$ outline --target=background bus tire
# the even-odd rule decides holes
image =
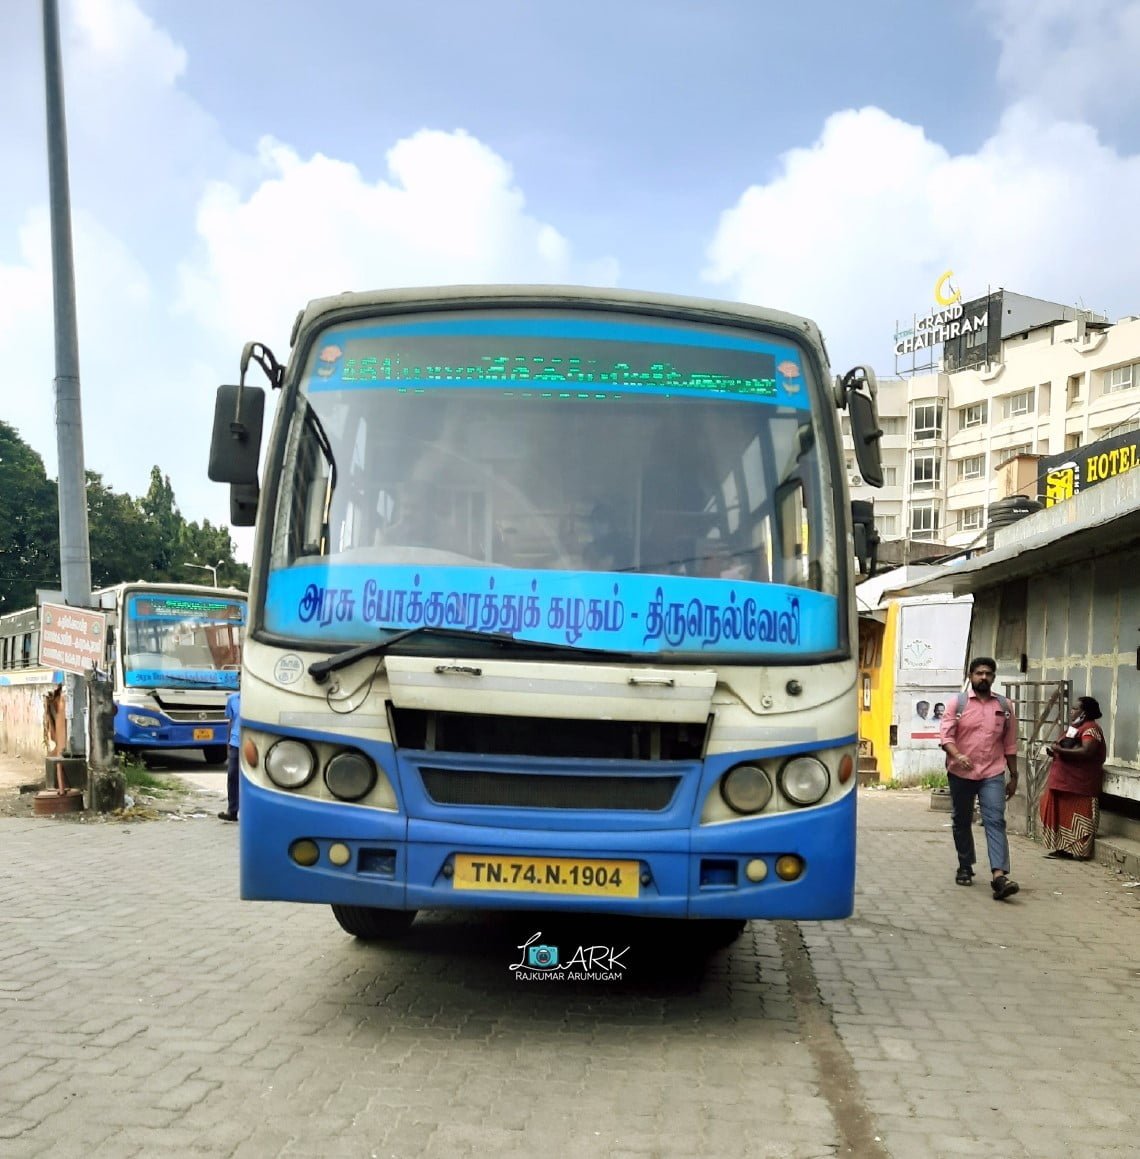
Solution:
[[[417,910],[406,911],[369,907],[334,905],[330,906],[338,923],[346,932],[362,940],[386,940],[400,937],[409,930],[416,916]]]
[[[204,759],[207,764],[222,764],[226,762],[227,758],[227,747],[220,745],[215,745],[211,746],[206,746],[203,750]]]

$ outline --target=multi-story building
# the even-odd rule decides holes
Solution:
[[[881,491],[864,488],[853,467],[850,480],[853,498],[873,499],[880,534],[884,540],[903,539],[960,548],[984,542],[990,504],[1009,494],[1039,495],[1035,461],[1129,429],[1140,429],[1140,317],[1126,317],[1113,324],[1089,312],[1000,290],[961,308],[967,325],[955,328],[943,321],[941,370],[880,382],[879,401],[886,477]]]

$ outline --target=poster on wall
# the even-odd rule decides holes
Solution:
[[[912,740],[938,740],[943,717],[948,706],[945,699],[922,698],[914,701],[913,706],[910,736]]]

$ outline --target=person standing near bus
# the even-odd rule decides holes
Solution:
[[[971,821],[975,799],[979,802],[986,836],[994,900],[1003,900],[1018,892],[1020,886],[1010,878],[1010,858],[1005,815],[1005,801],[1015,793],[1017,785],[1017,721],[1008,700],[991,692],[997,663],[990,657],[976,657],[969,664],[969,690],[959,696],[954,710],[943,715],[939,741],[946,755],[952,810],[952,828],[959,864],[955,882],[964,886],[973,885],[975,850]],[[1004,775],[1008,767],[1008,782]]]
[[[1098,722],[1103,714],[1095,697],[1079,697],[1066,734],[1044,750],[1052,759],[1040,805],[1043,841],[1049,858],[1087,860],[1091,858],[1099,819],[1099,801],[1107,753],[1104,735]]]
[[[226,716],[229,728],[227,751],[227,809],[216,814],[220,820],[230,822],[238,821],[240,773],[240,688],[228,697],[226,705]]]

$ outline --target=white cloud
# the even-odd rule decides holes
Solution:
[[[283,356],[295,311],[310,298],[347,289],[462,281],[616,281],[615,261],[581,262],[558,227],[529,213],[508,162],[468,133],[421,131],[387,150],[387,180],[367,182],[352,162],[318,154],[304,159],[289,145],[267,137],[251,155],[228,145],[215,121],[181,87],[190,62],[185,51],[131,0],[76,0],[62,11],[86,468],[100,472],[112,488],[142,494],[154,463],[169,475],[186,518],[228,522],[227,490],[205,478],[215,385],[232,379],[243,340],[267,340]],[[0,261],[0,361],[6,369],[0,413],[43,458],[50,476],[57,472],[52,380],[55,375],[50,248],[42,135],[14,138],[6,156],[13,179],[0,188],[0,209],[10,226]],[[42,75],[23,67],[5,71],[0,87],[17,108],[42,105]],[[248,554],[249,535],[236,531],[242,554]]]
[[[344,291],[444,283],[616,281],[617,267],[613,259],[584,263],[575,259],[571,245],[555,227],[530,215],[507,162],[468,133],[424,130],[396,143],[386,154],[389,179],[368,183],[355,165],[318,154],[304,160],[289,146],[267,138],[258,151],[265,178],[247,197],[231,184],[215,183],[203,198],[197,218],[201,252],[182,268],[182,305],[205,324],[235,341],[262,336],[281,353],[296,311],[312,298]]]
[[[981,0],[979,9],[990,22],[1001,45],[998,76],[1014,101],[1029,101],[1044,112],[1061,119],[1087,119],[1100,123],[1131,115],[1140,96],[1140,72],[1135,65],[1140,52],[1140,0],[1085,0],[1079,4],[1069,0]]]
[[[1140,157],[1122,156],[1103,143],[1089,125],[1048,119],[1036,107],[1023,104],[1008,108],[992,136],[975,153],[952,155],[916,127],[873,107],[833,114],[812,147],[788,151],[772,181],[750,187],[721,217],[708,251],[705,279],[737,298],[808,314],[825,329],[836,370],[856,361],[871,361],[879,371],[894,370],[891,336],[896,318],[929,308],[937,275],[950,266],[967,299],[999,285],[1026,294],[1123,313],[1140,305],[1131,266],[1117,257],[1138,250],[1140,223],[1133,209],[1140,197]]]
[[[72,10],[76,29],[88,48],[91,65],[99,69],[129,68],[135,85],[140,72],[148,74],[162,87],[172,86],[186,70],[187,54],[131,0],[74,0]]]

